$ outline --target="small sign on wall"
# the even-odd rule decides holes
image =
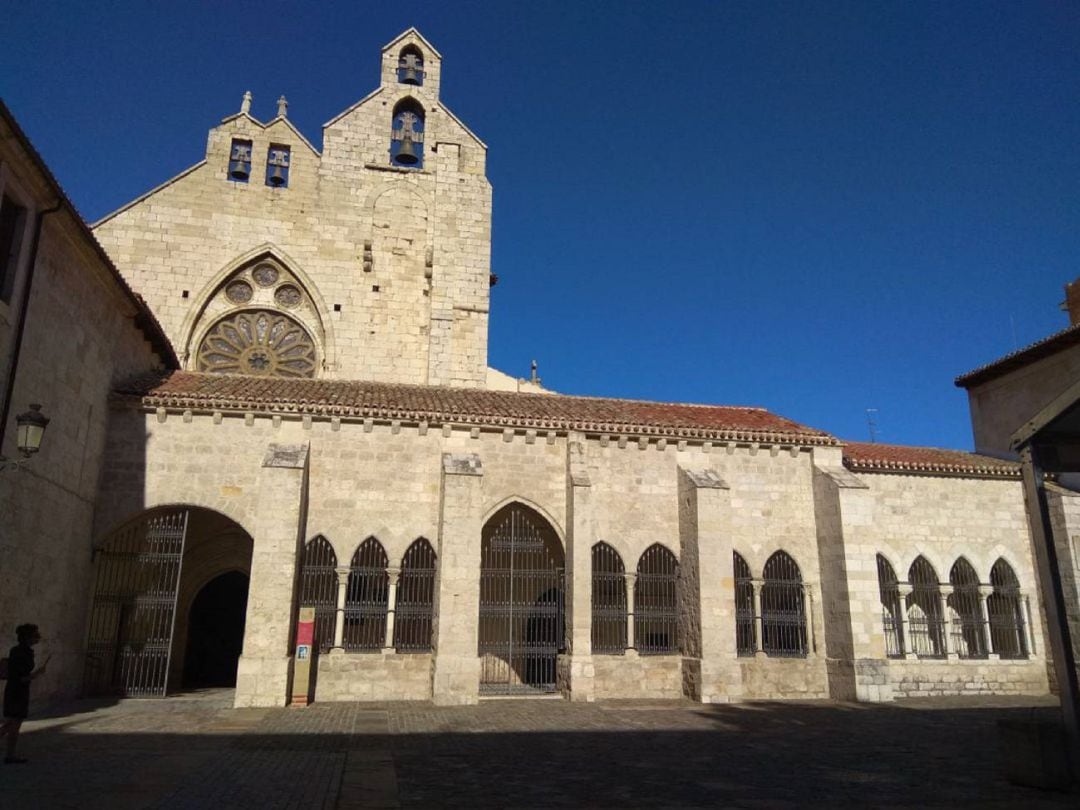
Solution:
[[[299,611],[296,633],[292,692],[290,700],[290,706],[307,706],[310,701],[313,670],[312,665],[315,619],[315,609],[311,607],[301,607]]]

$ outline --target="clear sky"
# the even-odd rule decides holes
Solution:
[[[91,222],[203,158],[207,130],[238,109],[243,91],[253,90],[255,117],[270,119],[280,93],[288,96],[290,119],[319,147],[323,124],[376,87],[381,46],[413,24],[443,53],[442,101],[489,145],[488,174],[494,186],[493,290],[490,364],[521,377],[535,357],[546,385],[564,393],[761,406],[848,439],[868,437],[866,408],[876,408],[879,441],[970,448],[967,400],[952,378],[1066,326],[1062,286],[1080,274],[1080,2],[543,2],[59,2],[5,3],[0,64],[0,92],[84,216]]]

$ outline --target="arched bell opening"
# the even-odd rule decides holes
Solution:
[[[512,502],[493,514],[482,530],[478,651],[481,661],[480,694],[533,694],[557,691],[557,657],[564,649],[564,556],[561,543],[553,527],[536,511],[518,502]]]
[[[235,687],[238,661],[242,650],[249,579],[247,575],[238,571],[231,571],[217,576],[199,590],[189,611],[186,650],[184,658],[183,683],[184,688]]]
[[[416,86],[422,86],[425,78],[423,54],[417,46],[409,44],[402,48],[399,57],[397,74],[399,83]]]
[[[193,610],[195,601],[209,584],[230,573],[247,579],[250,572],[253,540],[243,527],[221,513],[203,507],[176,505],[147,510],[111,533],[94,548],[95,582],[90,614],[84,682],[85,693],[159,698],[182,687],[186,671],[199,672],[206,645],[189,643],[192,630],[203,633],[206,624],[192,625],[193,615],[201,622],[214,603],[212,598],[198,611]],[[214,587],[232,589],[231,632],[242,639],[245,614],[237,605],[238,580],[234,578]]]
[[[423,167],[425,115],[424,108],[415,99],[405,98],[393,108],[390,150],[391,164],[398,167],[419,169]]]

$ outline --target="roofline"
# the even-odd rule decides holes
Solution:
[[[384,88],[380,86],[373,91],[350,106],[322,125],[324,130],[329,127],[334,125],[343,118],[351,113],[362,105],[382,92]]]
[[[132,200],[104,216],[90,225],[91,228],[96,229],[118,215],[138,204],[205,165],[208,162],[204,159],[184,170]]]
[[[435,107],[445,113],[469,135],[486,151],[488,148],[487,144],[483,141],[465,124],[451,111],[445,105],[440,102],[436,102]]]
[[[415,27],[411,26],[388,43],[382,47],[381,52],[387,51],[400,41],[410,34],[417,36],[432,52],[440,61],[443,57],[439,52]]]
[[[131,288],[59,183],[40,154],[22,129],[4,101],[0,97],[0,116],[10,128],[52,190],[62,207],[66,209],[118,286],[121,292],[137,310],[133,321],[168,368],[179,369],[179,363],[175,350],[153,312],[141,297]]]
[[[842,445],[845,450],[849,447],[875,447],[925,450],[950,453],[963,453],[971,456],[991,458],[1005,464],[983,465],[969,463],[942,461],[908,461],[888,460],[883,458],[859,459],[848,456],[845,452],[843,458],[844,466],[852,472],[909,475],[919,475],[968,478],[1017,479],[1021,476],[1020,462],[1009,459],[1001,459],[967,451],[917,445],[897,445],[847,441]]]
[[[1011,438],[1011,445],[1014,450],[1019,450],[1037,437],[1038,433],[1080,401],[1080,380],[1072,384],[1045,406],[1035,415],[1014,432]]]
[[[953,380],[956,386],[967,389],[995,379],[1024,366],[1053,355],[1058,352],[1080,343],[1080,323],[1070,326],[1045,338],[962,375]]]

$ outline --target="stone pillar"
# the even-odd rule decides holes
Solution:
[[[444,454],[442,458],[441,499],[433,630],[433,702],[437,705],[462,705],[478,703],[480,668],[478,653],[479,586],[481,561],[482,503],[483,468],[477,454]]]
[[[624,577],[626,582],[627,602],[627,651],[636,651],[634,632],[634,622],[635,618],[634,609],[634,597],[636,581],[637,576],[636,572],[625,572]]]
[[[807,656],[815,656],[817,653],[817,647],[815,631],[815,617],[814,613],[813,584],[805,581],[803,589],[804,611],[806,624]]]
[[[941,623],[945,656],[949,660],[955,660],[959,657],[953,641],[953,625],[948,606],[948,597],[954,593],[953,585],[941,585],[939,589],[939,607],[941,618]]]
[[[988,610],[987,597],[993,594],[993,586],[989,584],[979,584],[979,599],[980,613],[982,621],[982,634],[987,654],[989,660],[999,660],[1001,655],[992,649],[992,637]]]
[[[387,569],[388,581],[388,588],[387,617],[383,653],[394,653],[394,633],[397,593],[397,588],[402,568],[390,565]]]
[[[678,472],[678,504],[680,543],[680,561],[679,620],[682,639],[684,692],[687,696],[702,702],[727,702],[742,696],[741,674],[737,659],[734,568],[730,521],[730,489],[714,469],[692,470],[680,468]]]
[[[763,623],[761,601],[761,589],[764,582],[760,579],[753,579],[752,582],[754,637],[754,655],[758,658],[764,658],[765,654],[763,648]]]
[[[265,455],[259,480],[253,530],[253,548],[243,650],[238,663],[235,707],[262,707],[285,706],[290,692],[296,611],[296,578],[303,538],[306,529],[308,444],[290,445],[270,444]]]
[[[335,620],[333,651],[343,652],[343,642],[345,611],[347,592],[347,588],[350,572],[350,567],[337,567],[335,571],[337,578],[338,585]]]
[[[917,655],[911,644],[909,629],[909,623],[907,615],[907,600],[913,590],[911,584],[898,583],[899,603],[899,616],[895,617],[898,626],[904,659],[917,660]]]
[[[595,672],[591,647],[592,589],[591,555],[592,545],[597,539],[593,516],[591,483],[586,462],[586,443],[583,434],[570,434],[567,443],[567,533],[565,569],[565,604],[567,627],[567,648],[570,655],[568,666],[562,668],[567,674],[570,699],[574,701],[593,701],[595,697]]]

